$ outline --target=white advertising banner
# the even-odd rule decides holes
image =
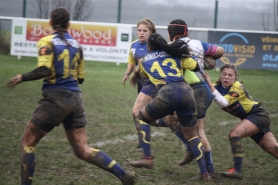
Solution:
[[[130,46],[132,39],[132,26],[130,25],[119,24],[97,23],[71,21],[68,31],[72,37],[73,37],[81,44],[84,51],[84,56],[85,60],[124,63],[126,63]],[[38,40],[43,37],[51,34],[53,31],[49,23],[49,20],[40,19],[36,19],[14,18],[12,22],[12,28],[11,55],[24,56],[37,56],[37,50],[36,45]]]

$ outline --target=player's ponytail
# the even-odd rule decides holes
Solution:
[[[167,42],[160,34],[156,33],[153,33],[149,36],[148,43],[150,51],[159,50],[161,50],[172,56],[177,57],[184,58],[188,58],[191,56],[189,56],[190,54],[188,45],[184,42],[179,40],[169,44]]]
[[[65,42],[69,46],[71,46],[67,41],[64,36],[64,32],[67,30],[69,21],[70,19],[70,14],[67,9],[63,8],[56,8],[51,12],[51,16],[52,26],[54,30],[58,32],[61,40]]]

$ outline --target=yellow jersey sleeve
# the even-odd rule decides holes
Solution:
[[[84,79],[85,77],[84,66],[85,68],[84,62],[85,64],[83,54],[83,50],[80,46],[79,51],[80,51],[78,65],[77,74],[77,78],[80,79]]]
[[[245,111],[247,113],[251,111],[254,104],[258,104],[258,102],[253,100],[252,98],[247,92],[243,86],[240,82],[236,81],[230,89],[228,93],[224,97],[229,103],[229,105],[231,105],[236,102],[240,102],[239,103]]]
[[[192,70],[193,70],[197,67],[197,63],[194,59],[190,58],[182,58],[181,61],[181,67],[185,69]]]
[[[42,66],[46,67],[50,69],[53,65],[54,58],[53,47],[51,40],[55,35],[52,35],[45,37],[39,40],[37,44],[38,53],[37,66],[38,67],[42,67]]]
[[[141,76],[146,77],[144,78],[149,78],[149,76],[147,72],[144,68],[142,64],[142,61],[138,62],[139,64],[140,72]]]
[[[132,52],[134,52],[132,48],[132,44],[136,41],[133,41],[130,46],[130,49],[127,63],[129,64],[136,65],[134,57],[134,53]]]
[[[127,63],[129,64],[136,65],[134,59],[133,55],[131,50],[130,50]]]
[[[245,95],[243,87],[240,83],[236,81],[232,86],[229,91],[224,97],[229,103],[229,105],[230,105],[243,98]]]

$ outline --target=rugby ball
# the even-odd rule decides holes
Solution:
[[[212,56],[204,56],[204,61],[203,65],[204,63],[204,68],[205,70],[209,70],[213,69],[216,65],[216,59]]]

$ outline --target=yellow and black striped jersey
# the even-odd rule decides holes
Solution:
[[[242,118],[246,117],[246,115],[259,103],[253,99],[248,93],[244,87],[240,82],[236,81],[231,87],[227,89],[225,88],[220,84],[221,85],[215,85],[215,87],[220,94],[228,101],[228,106],[223,108],[223,110],[237,117]]]

